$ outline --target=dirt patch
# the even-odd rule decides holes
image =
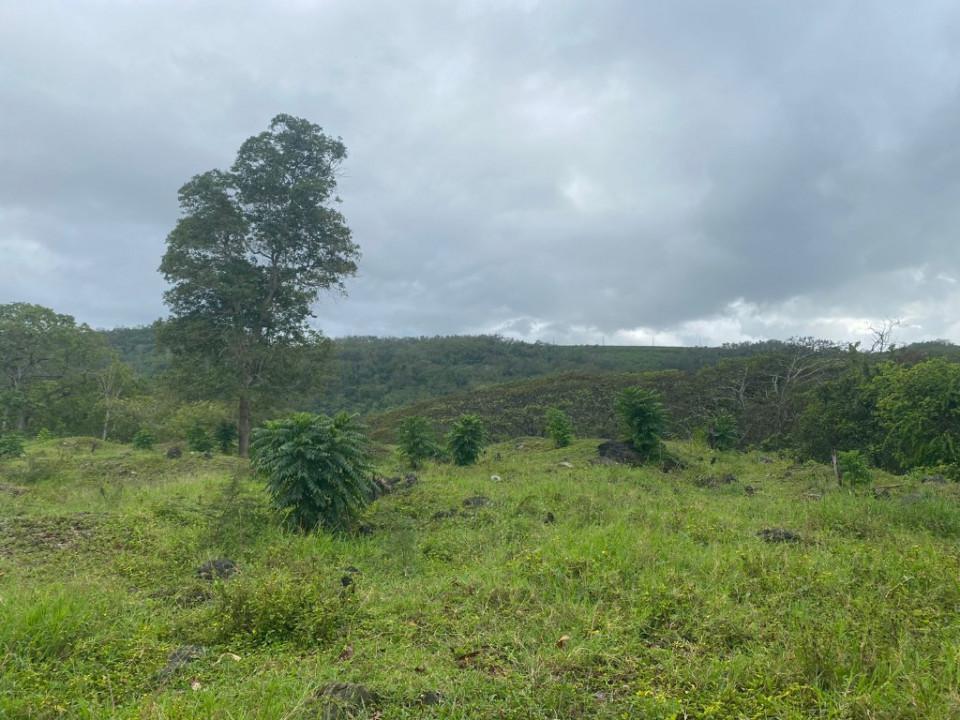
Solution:
[[[217,558],[204,563],[196,569],[196,576],[203,580],[212,581],[218,579],[227,579],[234,575],[237,571],[237,567],[235,562],[226,558]]]
[[[800,535],[790,530],[783,528],[766,528],[759,531],[757,534],[763,541],[770,543],[799,543],[802,539]]]
[[[305,709],[309,717],[317,718],[323,720],[346,720],[352,718],[369,717],[368,712],[378,704],[378,695],[361,684],[338,682],[329,684],[320,689],[310,701]]]
[[[411,488],[419,482],[417,474],[409,473],[402,477],[398,476],[392,477],[377,477],[373,479],[371,495],[373,499],[402,490]]]
[[[486,506],[490,504],[490,499],[484,496],[473,496],[463,500],[463,506],[469,508],[476,508]]]
[[[714,488],[733,484],[737,482],[737,479],[735,475],[729,473],[718,476],[712,476],[699,477],[693,481],[697,487],[706,488]]]
[[[0,519],[0,555],[11,555],[28,552],[54,552],[72,549],[90,540],[96,533],[98,526],[95,516],[89,513],[80,513],[67,516],[18,517]]]
[[[608,441],[599,445],[597,449],[599,457],[605,461],[634,466],[639,466],[644,464],[644,458],[628,444],[620,441]]]

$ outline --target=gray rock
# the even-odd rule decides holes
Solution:
[[[236,563],[229,559],[223,558],[217,558],[204,563],[196,569],[196,574],[198,578],[205,580],[212,581],[218,579],[227,579],[236,573],[237,569]]]

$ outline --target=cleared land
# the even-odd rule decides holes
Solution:
[[[838,490],[828,469],[760,454],[715,453],[691,442],[669,444],[689,465],[676,473],[595,463],[597,440],[556,451],[539,438],[492,446],[476,467],[429,466],[414,483],[374,502],[355,537],[296,536],[279,530],[258,484],[233,458],[165,455],[85,440],[32,443],[27,458],[0,465],[0,718],[337,718],[330,698],[372,702],[358,717],[406,718],[949,718],[960,717],[960,545],[960,494],[956,485],[879,475],[875,484],[897,488]],[[229,559],[236,569],[228,579],[204,579],[196,570],[213,559]],[[222,564],[205,568],[208,577],[231,572]],[[385,457],[384,475],[404,474]]]

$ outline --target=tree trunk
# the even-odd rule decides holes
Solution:
[[[249,396],[242,395],[239,402],[238,417],[238,453],[240,457],[249,457],[249,449],[251,426],[251,414]]]
[[[104,421],[102,431],[102,440],[105,441],[107,440],[110,418],[110,410],[109,406],[106,407]]]

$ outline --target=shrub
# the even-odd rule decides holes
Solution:
[[[367,441],[353,417],[341,412],[335,418],[307,413],[297,413],[288,417],[268,422],[265,426],[254,431],[251,449],[253,467],[266,481],[274,507],[284,513],[291,526],[306,531],[321,527],[329,529],[344,529],[366,505],[371,489],[371,469]]]
[[[141,427],[134,435],[131,442],[134,448],[142,450],[151,450],[156,440],[149,430]]]
[[[660,446],[665,424],[664,409],[658,393],[639,387],[630,387],[621,392],[616,403],[616,409],[624,428],[629,442],[635,450],[645,458],[649,458]]]
[[[427,419],[421,416],[411,416],[403,419],[399,424],[397,434],[401,455],[407,460],[412,467],[417,468],[421,465],[423,461],[438,456],[440,452],[432,429]]]
[[[214,437],[219,448],[223,454],[229,454],[233,448],[237,437],[237,428],[234,423],[227,421],[221,421],[217,426],[214,432]]]
[[[24,441],[22,436],[17,433],[7,433],[0,436],[0,459],[21,457],[24,453]]]
[[[285,568],[262,574],[238,578],[216,586],[214,599],[207,611],[194,621],[200,624],[196,631],[204,642],[215,644],[219,643],[244,644],[256,646],[287,642],[313,648],[332,637],[341,621],[344,605],[350,598],[333,590],[336,580],[312,573],[308,575],[296,574]]]
[[[36,440],[40,442],[45,442],[51,440],[55,438],[55,434],[50,430],[44,426],[36,435]]]
[[[475,463],[482,451],[486,436],[485,428],[479,416],[472,414],[464,414],[454,423],[447,437],[448,447],[451,456],[457,465],[465,466]]]
[[[572,423],[568,415],[557,407],[551,407],[546,412],[545,418],[547,435],[553,440],[555,447],[560,448],[568,446],[572,443],[573,433]]]
[[[872,475],[868,465],[860,452],[856,450],[842,451],[838,453],[837,460],[842,480],[847,483],[853,485],[867,484],[872,481]]]
[[[195,424],[187,431],[186,436],[188,446],[192,451],[199,452],[209,452],[213,447],[213,441],[208,432],[203,426],[198,423]]]
[[[711,420],[707,436],[707,440],[710,447],[722,451],[731,450],[735,448],[739,439],[736,419],[730,413],[722,412],[714,416]]]

